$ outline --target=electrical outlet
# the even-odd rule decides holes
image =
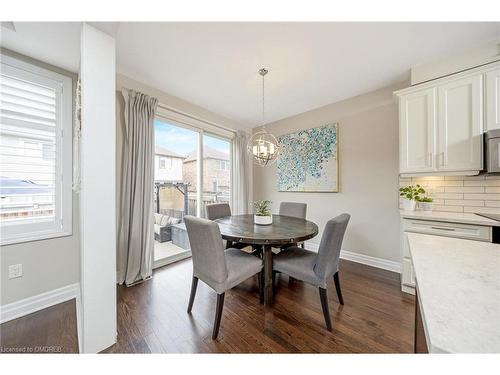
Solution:
[[[23,274],[22,269],[22,264],[13,264],[15,265],[11,265],[8,267],[8,271],[9,279],[18,278],[18,277],[22,277]]]

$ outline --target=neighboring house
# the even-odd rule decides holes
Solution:
[[[38,135],[34,133],[27,136],[19,133],[17,128],[8,125],[3,127],[0,138],[0,160],[2,167],[0,182],[0,221],[32,217],[49,216],[54,215],[54,199],[55,189],[54,185],[55,171],[55,147],[51,136],[44,134]]]
[[[203,192],[223,193],[223,195],[229,195],[230,181],[231,175],[230,171],[231,167],[229,155],[228,154],[207,146],[203,148],[204,169],[203,174]],[[196,191],[196,167],[197,155],[196,151],[192,151],[184,161],[183,176],[183,180],[189,184],[189,191]]]
[[[186,157],[182,155],[176,153],[160,146],[155,146],[155,158],[154,162],[155,168],[155,172],[154,177],[155,181],[181,181],[183,178],[183,161]]]
[[[0,179],[0,221],[25,218],[45,216],[52,216],[54,212],[54,207],[53,188],[46,185],[38,184],[30,180],[26,180],[14,179],[2,176]]]

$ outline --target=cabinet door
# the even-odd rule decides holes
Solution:
[[[408,173],[431,172],[436,170],[434,154],[435,150],[435,136],[434,136],[436,120],[436,101],[435,88],[424,90],[401,96],[399,104],[400,124],[400,173]]]
[[[483,129],[482,108],[483,93],[482,88],[482,74],[457,80],[438,87],[438,149],[437,162],[439,171],[456,171],[481,170],[483,157],[482,148],[482,133]]]
[[[486,131],[494,129],[500,129],[500,69],[488,72],[485,76],[486,82]]]

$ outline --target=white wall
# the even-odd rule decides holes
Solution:
[[[81,173],[81,247],[82,251],[81,266],[82,311],[81,315],[83,352],[88,353],[98,352],[115,343],[117,330],[116,320],[116,226],[115,169],[116,165],[115,75],[115,42],[113,38],[84,23],[82,27],[81,54],[82,104]]]
[[[0,258],[0,272],[1,276],[0,303],[1,307],[15,302],[79,282],[80,278],[80,255],[79,232],[79,204],[77,195],[73,193],[73,228],[71,236],[29,242],[4,246],[1,247]],[[72,77],[73,81],[73,90],[76,86],[76,74],[17,53],[13,51],[2,49],[2,53]],[[8,280],[8,266],[14,264],[23,264],[23,277],[14,279]]]
[[[277,136],[303,129],[316,127],[335,122],[339,122],[339,171],[340,193],[310,193],[278,192],[276,185],[276,165],[263,168],[254,165],[254,178],[253,187],[255,199],[268,199],[273,201],[273,211],[277,212],[280,201],[306,202],[308,206],[307,218],[317,223],[320,228],[320,234],[310,242],[319,243],[321,234],[326,221],[341,213],[346,212],[352,216],[344,241],[343,250],[349,251],[391,261],[400,262],[399,238],[398,189],[398,109],[392,98],[392,92],[406,84],[400,84],[332,104],[267,125],[267,130]]]

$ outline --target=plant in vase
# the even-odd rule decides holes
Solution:
[[[400,197],[402,197],[403,209],[411,211],[415,210],[416,203],[420,198],[420,194],[425,194],[426,192],[418,183],[416,186],[411,186],[404,187],[399,189],[400,193]]]
[[[433,207],[433,198],[432,198],[428,196],[423,196],[425,197],[418,197],[417,199],[418,205],[422,210],[427,211],[432,211]]]
[[[260,225],[268,225],[272,224],[272,215],[270,209],[270,207],[271,201],[267,200],[260,200],[254,202],[254,223]]]

